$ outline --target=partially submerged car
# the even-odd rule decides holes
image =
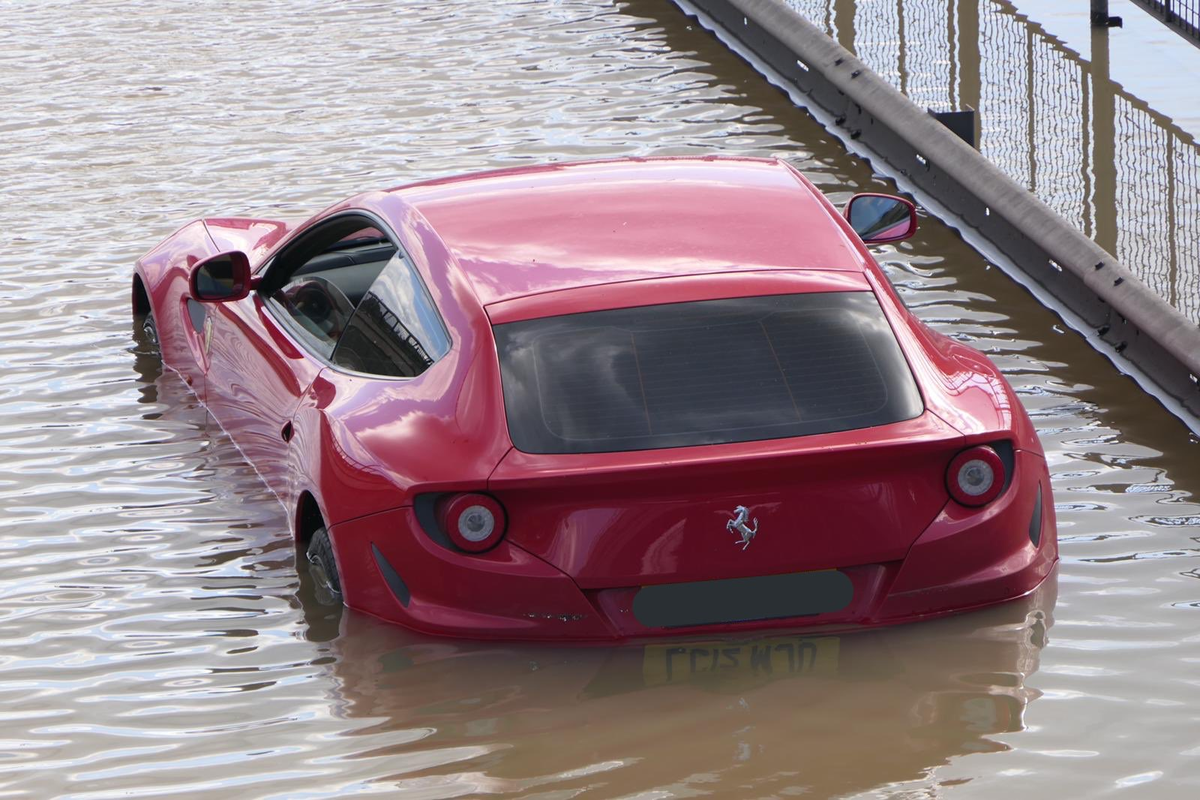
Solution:
[[[905,239],[916,227],[915,209],[903,199],[858,194],[842,214],[800,173],[783,161],[705,157],[622,160],[513,169],[421,183],[353,197],[300,224],[241,218],[200,219],[178,230],[136,263],[132,301],[167,365],[183,377],[289,510],[296,539],[330,594],[359,610],[429,633],[476,637],[612,640],[770,628],[851,628],[913,620],[1017,598],[1037,588],[1058,560],[1055,518],[1046,460],[1028,416],[997,368],[979,352],[928,329],[908,311],[864,244]]]

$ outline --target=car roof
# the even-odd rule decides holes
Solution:
[[[519,168],[409,185],[394,189],[429,222],[456,259],[483,305],[563,289],[670,276],[771,269],[864,271],[863,256],[818,189],[783,162],[774,159],[710,158],[641,158]]]

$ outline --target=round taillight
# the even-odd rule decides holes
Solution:
[[[973,507],[983,506],[998,497],[1002,490],[1006,481],[1005,468],[999,456],[992,448],[985,446],[975,446],[960,453],[951,461],[947,474],[947,483],[950,494],[960,504]]]
[[[439,517],[442,528],[456,546],[467,552],[482,552],[495,546],[505,534],[506,516],[503,508],[498,501],[487,495],[471,493],[455,495],[442,502]]]

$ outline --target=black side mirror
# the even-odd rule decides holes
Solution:
[[[230,251],[211,256],[198,262],[194,265],[190,274],[190,287],[193,298],[203,302],[226,302],[240,300],[248,295],[251,283],[251,273],[248,258],[242,251]]]
[[[917,230],[917,216],[914,204],[902,198],[882,194],[864,193],[853,196],[848,203],[844,213],[851,226],[866,244],[877,244],[904,240],[912,236]]]

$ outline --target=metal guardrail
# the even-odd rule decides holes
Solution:
[[[916,104],[938,111],[972,108],[979,112],[979,151],[1130,268],[1131,272],[1192,320],[1200,324],[1200,150],[1193,136],[1109,79],[1107,30],[1095,32],[1090,63],[1003,0],[786,0],[786,4],[823,30]],[[1200,22],[1200,0],[1171,0],[1178,13],[1183,7]]]
[[[1200,0],[1131,0],[1136,4],[1140,6],[1194,44],[1200,47]]]

